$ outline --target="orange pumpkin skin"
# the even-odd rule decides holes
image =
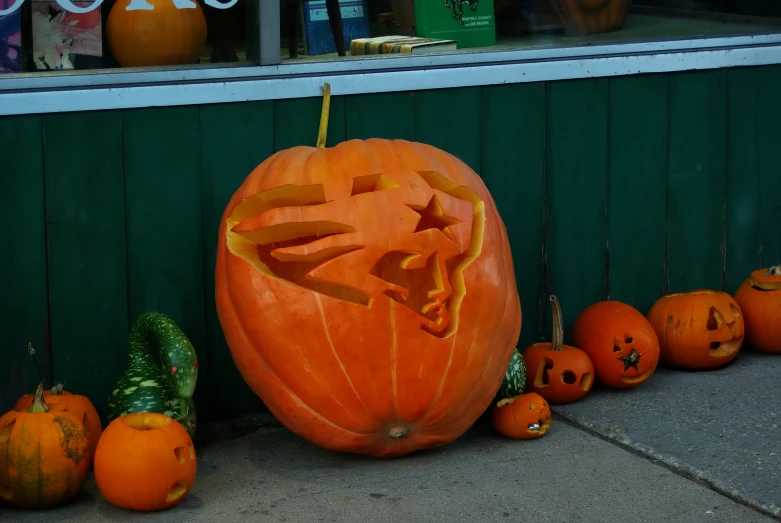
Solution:
[[[400,140],[371,139],[347,141],[332,148],[295,147],[274,154],[250,174],[228,204],[220,225],[216,269],[216,300],[220,321],[234,360],[246,382],[288,429],[327,449],[389,457],[448,444],[468,429],[489,406],[509,364],[521,328],[521,311],[506,230],[491,197],[478,175],[459,159],[432,146]]]
[[[578,317],[573,325],[572,334],[573,344],[588,354],[595,368],[597,379],[609,387],[623,389],[632,388],[648,380],[656,370],[660,356],[660,351],[658,338],[652,326],[645,316],[632,306],[618,301],[606,300],[587,307]]]
[[[548,432],[551,422],[551,411],[547,402],[537,393],[527,393],[511,398],[503,399],[494,404],[492,411],[492,419],[495,429],[504,436],[511,438],[524,440],[542,437]]]
[[[648,318],[657,335],[660,345],[660,359],[674,367],[693,369],[711,369],[725,365],[736,357],[743,343],[745,325],[743,315],[736,301],[726,292],[703,289],[699,289],[690,292],[671,294],[662,297],[653,305],[648,314]]]
[[[89,456],[90,463],[94,455],[99,440],[102,433],[102,423],[97,411],[91,401],[85,396],[74,394],[65,390],[61,390],[55,389],[55,391],[48,390],[44,391],[44,400],[50,405],[63,404],[71,414],[79,418],[88,434],[89,446],[90,451]],[[26,394],[19,399],[14,407],[15,410],[28,410],[33,401],[34,394]]]
[[[527,372],[526,391],[537,393],[550,403],[555,404],[569,403],[581,399],[591,390],[594,379],[594,366],[587,353],[576,347],[563,344],[563,326],[559,302],[555,296],[550,296],[553,313],[553,332],[552,341],[536,343],[526,348],[522,355]]]
[[[141,67],[196,64],[206,43],[207,25],[203,10],[196,1],[194,8],[178,9],[171,0],[145,0],[155,8],[151,10],[125,10],[132,0],[120,0],[111,8],[106,27],[108,45],[113,55],[122,67]]]
[[[197,458],[191,438],[185,429],[177,422],[164,414],[149,412],[138,412],[117,418],[108,425],[101,438],[95,455],[94,466],[96,483],[102,495],[113,505],[127,510],[154,511],[172,507],[183,500],[194,484],[197,468]]]
[[[746,339],[747,343],[755,349],[763,352],[781,354],[781,266],[774,266],[769,268],[754,271],[738,289],[734,296],[742,312],[745,323]]]
[[[34,509],[50,508],[66,503],[80,491],[88,475],[90,460],[88,437],[79,417],[68,411],[64,404],[53,404],[44,412],[30,412],[26,410],[13,410],[0,417],[0,499],[12,507]]]

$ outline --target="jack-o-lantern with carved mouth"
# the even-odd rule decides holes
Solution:
[[[350,140],[332,148],[296,147],[276,153],[255,169],[230,200],[220,225],[216,274],[216,299],[220,321],[235,362],[242,376],[278,419],[293,431],[321,447],[378,456],[396,456],[449,443],[469,428],[491,402],[502,381],[520,332],[521,312],[506,231],[488,191],[476,173],[456,157],[428,145],[398,140]]]
[[[732,296],[724,292],[704,289],[698,289],[691,292],[671,294],[662,297],[652,306],[647,316],[659,339],[661,360],[675,367],[694,369],[709,369],[722,366],[733,360],[738,354],[743,342],[745,331],[744,319],[739,306]]]
[[[744,315],[747,343],[755,349],[763,352],[781,354],[781,264],[767,268],[753,271],[737,290],[734,297]]]
[[[594,365],[598,380],[608,387],[624,389],[635,387],[647,381],[656,370],[660,356],[660,350],[658,338],[651,324],[641,312],[628,304],[613,300],[604,300],[591,305],[581,312],[574,323],[572,329],[573,344],[588,354]]]

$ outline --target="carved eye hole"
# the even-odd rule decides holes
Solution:
[[[353,181],[351,196],[399,188],[400,186],[395,182],[386,176],[378,173],[379,174],[374,174],[355,177]]]
[[[707,324],[707,330],[711,331],[719,329],[724,322],[723,316],[721,314],[715,307],[711,307],[709,313]]]

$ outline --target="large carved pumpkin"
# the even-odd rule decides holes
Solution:
[[[331,148],[298,146],[276,153],[252,171],[227,205],[220,227],[216,271],[216,301],[221,324],[238,370],[275,416],[291,430],[321,447],[377,456],[394,456],[447,444],[466,431],[488,407],[501,384],[520,332],[521,313],[506,230],[488,190],[474,171],[456,157],[428,145],[399,140],[350,140]]]

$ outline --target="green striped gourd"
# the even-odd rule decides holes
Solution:
[[[108,407],[108,421],[135,412],[158,412],[177,420],[193,437],[196,423],[196,412],[192,398],[196,385],[198,370],[197,355],[193,346],[181,329],[165,314],[157,312],[146,312],[140,315],[132,327],[129,337],[129,359],[127,369],[109,396]],[[159,347],[159,356],[155,353]]]
[[[524,393],[526,382],[526,370],[523,358],[520,352],[516,347],[512,357],[501,386],[496,396],[496,400],[500,400],[517,396]]]

